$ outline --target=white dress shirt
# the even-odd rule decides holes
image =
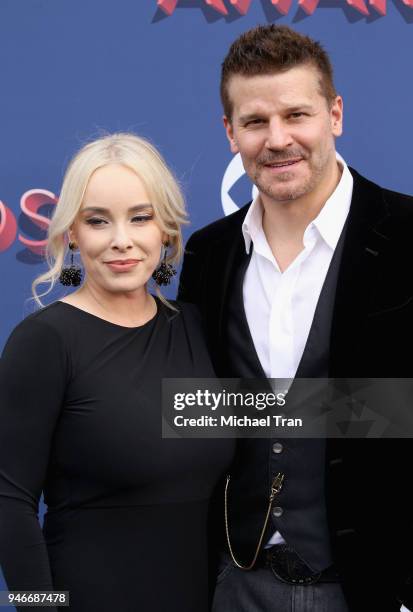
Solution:
[[[246,317],[257,354],[267,378],[293,379],[295,375],[305,347],[320,294],[328,269],[347,217],[351,202],[353,186],[353,178],[344,160],[337,155],[338,162],[342,168],[341,178],[334,192],[326,202],[318,215],[306,228],[303,239],[304,248],[284,272],[281,272],[268,244],[262,225],[262,206],[259,195],[255,198],[247,213],[242,228],[247,254],[253,243],[253,250],[243,283],[243,298]],[[275,532],[266,546],[284,542],[279,532]]]
[[[258,356],[266,376],[270,378],[294,378],[307,341],[318,299],[335,249],[347,217],[351,201],[353,185],[353,178],[345,162],[340,157],[339,162],[342,167],[342,174],[338,185],[317,216],[306,228],[303,239],[304,248],[284,272],[281,272],[269,246],[262,227],[262,207],[259,196],[253,202],[245,218],[242,228],[247,254],[253,242],[253,252],[244,278],[243,291],[244,307],[249,327]]]

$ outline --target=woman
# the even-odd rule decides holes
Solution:
[[[4,350],[0,370],[0,562],[10,590],[69,590],[71,611],[78,612],[110,611],[133,612],[200,612],[207,609],[207,555],[206,528],[209,495],[232,456],[232,443],[224,440],[161,439],[160,380],[164,377],[209,377],[213,374],[197,317],[190,305],[170,305],[164,298],[151,296],[146,285],[153,274],[161,283],[174,273],[170,265],[182,252],[180,225],[186,220],[181,191],[158,153],[147,141],[128,134],[114,134],[86,145],[70,163],[50,228],[48,246],[50,270],[34,282],[34,298],[39,301],[38,283],[49,283],[49,291],[59,278],[65,284],[79,284],[81,272],[72,257],[78,250],[86,276],[79,289],[30,316],[14,330]],[[48,509],[42,534],[37,518],[38,501],[43,488]],[[67,240],[71,251],[71,267],[63,266]]]

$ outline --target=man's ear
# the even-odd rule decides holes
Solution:
[[[343,101],[341,96],[337,96],[332,104],[330,112],[331,116],[331,120],[332,132],[335,137],[341,136],[343,129]]]
[[[227,137],[230,144],[230,149],[233,154],[237,154],[239,151],[236,141],[234,137],[233,127],[231,121],[228,117],[224,115],[223,117],[223,121],[226,132]]]

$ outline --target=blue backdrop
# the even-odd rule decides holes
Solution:
[[[46,216],[53,207],[53,197],[58,195],[65,164],[74,152],[87,140],[105,131],[131,130],[150,138],[161,150],[183,185],[192,221],[185,234],[224,214],[223,204],[230,208],[250,200],[251,186],[234,165],[222,180],[232,159],[223,130],[218,89],[220,65],[231,41],[241,32],[259,23],[285,23],[323,42],[334,62],[337,88],[344,98],[345,130],[336,147],[348,163],[373,180],[398,191],[413,193],[413,157],[411,153],[413,81],[411,71],[413,23],[413,0],[369,0],[319,0],[252,0],[158,0],[126,0],[2,0],[0,6],[0,147],[0,269],[2,281],[0,312],[0,350],[14,325],[33,308],[28,302],[31,280],[44,269],[36,244],[45,239]]]

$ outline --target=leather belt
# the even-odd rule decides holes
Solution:
[[[290,584],[303,585],[310,585],[319,582],[339,582],[340,579],[336,569],[333,565],[320,572],[314,572],[298,555],[291,547],[286,544],[277,544],[270,548],[261,550],[257,560],[257,566],[265,567],[269,567],[277,579]]]

